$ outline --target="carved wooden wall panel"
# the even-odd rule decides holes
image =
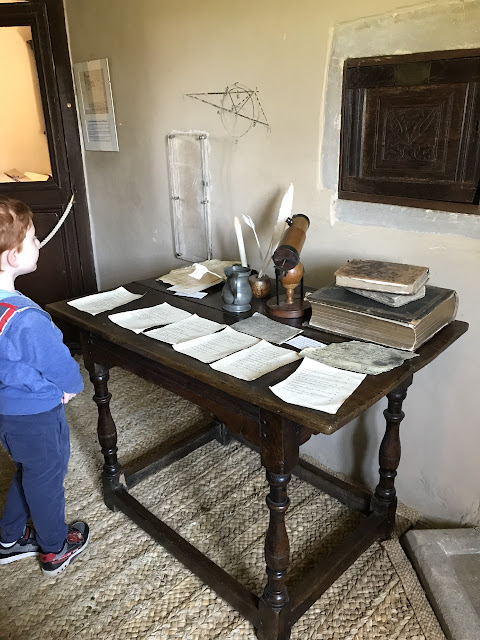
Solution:
[[[441,52],[434,54],[420,54],[382,58],[346,60],[344,76],[339,197],[366,200],[478,213],[480,167],[479,140],[480,96],[480,58],[465,52]],[[424,59],[429,55],[440,59]],[[451,59],[454,54],[461,56]]]

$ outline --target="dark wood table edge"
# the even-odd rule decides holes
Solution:
[[[353,395],[348,398],[335,414],[326,414],[320,411],[295,406],[282,401],[268,390],[268,385],[279,381],[294,371],[298,363],[286,366],[265,376],[254,382],[260,384],[259,391],[255,399],[258,406],[270,411],[278,411],[279,405],[282,414],[287,415],[293,422],[301,422],[314,432],[331,434],[350,422],[385,396],[387,392],[392,390],[413,374],[428,364],[468,330],[468,324],[460,321],[453,321],[441,330],[418,350],[418,357],[405,361],[403,365],[378,376],[368,376]],[[54,316],[67,323],[72,323],[81,330],[89,332],[91,316],[68,305],[64,302],[48,304],[46,309]],[[159,353],[158,343],[153,347],[154,340],[145,336],[140,336],[142,340],[136,346],[136,353],[146,358],[155,358],[158,363],[165,367],[172,369],[170,350],[170,345],[161,345],[169,348]],[[186,373],[190,366],[197,366],[196,375],[198,380],[210,385],[212,378],[212,371],[210,367],[188,357],[178,353],[174,366],[180,374]],[[105,328],[100,329],[95,339],[103,340],[120,348],[132,333],[108,321]],[[229,386],[229,397],[236,395],[240,404],[247,388],[254,388],[254,384],[235,379],[225,374],[219,374],[218,378],[225,381],[223,387],[232,383],[231,392]],[[368,395],[368,401],[360,405],[354,399],[373,378],[381,380],[382,389]],[[135,291],[140,292],[147,290],[154,294],[166,295],[171,302],[174,296],[163,291],[157,291],[141,283],[132,283],[126,286]],[[316,339],[335,342],[344,341],[345,338],[311,330],[307,332],[309,336],[312,332]],[[188,299],[175,298],[175,304],[188,305]],[[234,314],[225,314],[232,317],[234,321],[240,319]],[[204,309],[211,311],[216,309],[204,305]],[[263,387],[259,381],[263,379],[267,381]],[[113,336],[108,335],[110,328],[114,331]],[[105,318],[110,312],[98,316]],[[216,389],[221,393],[222,387]]]

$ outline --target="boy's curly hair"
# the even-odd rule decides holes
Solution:
[[[26,204],[19,200],[0,197],[0,255],[5,251],[13,249],[21,250],[27,231],[32,223],[33,217],[32,211]]]

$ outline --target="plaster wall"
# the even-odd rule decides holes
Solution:
[[[318,287],[331,282],[335,268],[352,257],[371,257],[429,265],[433,284],[457,289],[460,296],[459,318],[471,322],[471,330],[435,363],[417,375],[404,406],[403,453],[397,485],[400,500],[434,520],[480,524],[480,474],[476,460],[480,438],[475,417],[475,376],[479,342],[478,272],[480,244],[475,231],[477,220],[456,224],[455,214],[426,213],[427,219],[441,223],[429,225],[417,209],[407,222],[394,207],[353,203],[340,207],[335,199],[339,117],[339,71],[343,57],[461,47],[480,46],[469,12],[479,7],[479,2],[411,3],[410,8],[395,0],[342,0],[332,3],[315,0],[246,0],[241,3],[150,0],[82,0],[65,0],[73,62],[108,57],[121,152],[84,152],[99,281],[103,289],[135,279],[159,275],[184,262],[175,259],[169,207],[165,136],[172,130],[204,130],[210,133],[211,154],[213,251],[216,258],[237,258],[232,218],[245,212],[255,220],[262,244],[266,243],[281,197],[291,181],[295,185],[294,213],[306,213],[312,222],[302,254],[307,284]],[[315,436],[304,449],[329,466],[373,485],[378,481],[376,451],[383,432],[382,402],[363,417],[332,436]],[[216,108],[186,97],[187,93],[220,91],[236,82],[256,88],[271,129],[258,125],[236,141],[225,132]],[[254,240],[245,228],[244,233],[250,265],[259,266]]]

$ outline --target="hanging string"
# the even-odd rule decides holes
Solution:
[[[74,193],[73,193],[67,206],[63,214],[53,229],[48,235],[40,244],[40,248],[42,248],[50,241],[60,228],[63,224],[71,210],[74,202]]]

